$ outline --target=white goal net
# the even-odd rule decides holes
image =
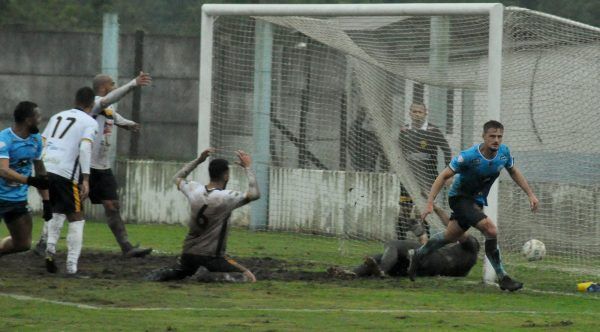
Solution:
[[[422,206],[433,179],[454,155],[480,141],[483,123],[489,120],[489,14],[377,16],[347,16],[332,14],[307,16],[251,15],[212,15],[211,71],[210,90],[210,145],[219,148],[219,155],[231,158],[234,150],[243,149],[253,153],[259,170],[269,175],[264,179],[267,209],[265,220],[252,220],[253,225],[270,230],[326,235],[347,239],[382,241],[399,237],[412,237],[411,221],[417,213],[410,206]],[[500,245],[509,263],[525,262],[517,254],[527,240],[535,238],[547,244],[546,265],[594,273],[600,264],[600,149],[594,138],[600,123],[600,29],[531,11],[510,7],[504,8],[500,121],[505,125],[505,142],[540,200],[540,213],[531,214],[526,196],[504,172],[499,181],[497,209]],[[438,217],[430,219],[431,234],[444,229]],[[449,213],[445,191],[438,200],[439,206]]]

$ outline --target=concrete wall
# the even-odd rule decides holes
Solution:
[[[0,31],[0,44],[3,50],[0,59],[0,128],[10,125],[15,104],[23,100],[31,100],[39,104],[46,120],[53,114],[72,107],[75,91],[82,86],[91,86],[91,80],[101,69],[101,33]],[[199,38],[145,35],[144,46],[145,70],[153,76],[153,86],[143,89],[141,117],[142,128],[139,146],[140,157],[167,160],[184,160],[192,157],[196,154],[197,126]],[[134,42],[133,35],[120,35],[119,83],[125,83],[133,78]],[[121,129],[118,139],[118,155],[129,156],[130,135]],[[131,116],[132,98],[130,94],[120,101],[118,111],[127,118]]]
[[[269,228],[299,232],[342,235],[359,238],[380,239],[387,239],[395,234],[395,224],[399,211],[400,184],[398,176],[381,173],[364,173],[291,169],[275,169],[271,170],[270,184],[269,219]]]

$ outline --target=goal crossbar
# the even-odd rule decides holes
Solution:
[[[254,5],[250,4],[241,5],[233,4],[206,4],[202,6],[202,10],[206,15],[215,16],[225,16],[229,15],[244,16],[260,15],[271,16],[328,16],[333,15],[356,16],[385,16],[408,15],[478,15],[490,13],[493,9],[503,5],[499,3],[457,3],[453,4],[439,3],[432,3],[428,4],[288,4],[258,4]]]

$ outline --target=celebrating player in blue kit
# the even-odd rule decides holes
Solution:
[[[45,168],[41,158],[43,143],[38,128],[41,118],[39,109],[35,103],[28,101],[23,101],[18,104],[14,112],[14,124],[10,127],[0,131],[0,216],[6,223],[10,236],[0,240],[0,256],[12,253],[28,250],[31,246],[32,218],[27,204],[28,186],[37,187],[43,200],[44,219],[48,220],[53,216],[48,199],[48,181]],[[35,176],[32,176],[32,166],[35,167]]]
[[[500,122],[491,120],[484,124],[483,131],[483,143],[477,144],[453,158],[448,167],[439,174],[431,188],[426,208],[422,215],[423,219],[433,211],[434,200],[441,190],[445,182],[456,174],[458,174],[449,192],[449,205],[452,210],[449,224],[444,233],[436,234],[425,244],[411,254],[408,272],[409,276],[413,282],[421,260],[425,256],[449,243],[456,242],[472,225],[485,235],[485,252],[498,277],[499,285],[502,290],[514,291],[522,288],[523,284],[510,278],[504,270],[497,242],[497,228],[490,218],[483,213],[483,206],[487,204],[487,196],[491,187],[503,168],[507,170],[514,182],[518,184],[528,196],[533,213],[537,210],[539,202],[522,174],[514,165],[514,160],[507,146],[502,144],[504,128]]]

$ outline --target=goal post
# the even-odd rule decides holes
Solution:
[[[205,4],[202,8],[203,12],[211,16],[390,16],[413,15],[429,16],[436,15],[468,15],[489,14],[493,7],[503,6],[499,3],[461,3],[455,4],[439,3],[423,4]]]
[[[502,52],[503,30],[503,13],[504,9],[502,5],[497,5],[490,8],[489,17],[490,21],[489,38],[488,71],[488,120],[494,120],[501,121],[502,77]],[[498,181],[495,182],[490,190],[488,197],[488,205],[484,211],[497,226],[498,220]],[[496,274],[487,257],[484,255],[483,281],[486,283],[494,283],[496,280]]]
[[[213,42],[213,29],[214,17],[208,14],[203,10],[201,16],[201,29],[199,77],[199,96],[198,119],[198,135],[197,140],[198,156],[207,148],[210,147],[212,90]],[[208,183],[208,167],[206,162],[199,166],[198,175],[200,180],[204,183]]]
[[[573,105],[586,109],[567,125],[577,129],[575,122],[594,123],[593,110],[599,97],[585,92],[597,87],[598,30],[582,24],[544,14],[497,4],[268,4],[246,5],[205,4],[202,8],[198,132],[198,152],[211,145],[218,149],[217,155],[230,159],[236,149],[251,151],[263,199],[250,206],[250,228],[335,236],[339,238],[383,241],[407,235],[402,223],[415,219],[426,202],[424,193],[450,156],[481,141],[481,124],[492,119],[502,121],[507,129],[505,141],[541,199],[543,212],[534,217],[522,206],[527,200],[506,174],[501,176],[490,192],[485,213],[498,224],[500,245],[511,263],[524,240],[536,236],[547,244],[549,254],[569,266],[583,266],[581,252],[597,254],[600,244],[588,234],[600,234],[600,226],[584,217],[585,213],[595,216],[594,202],[586,198],[581,206],[569,205],[573,213],[564,221],[582,224],[584,244],[572,237],[556,213],[559,202],[572,202],[584,192],[595,198],[596,182],[584,181],[597,175],[589,156],[600,151],[581,151],[567,147],[583,141],[569,136],[554,137],[563,124],[561,115]],[[547,176],[561,173],[562,158],[574,158],[574,176]],[[434,215],[429,222],[433,233],[444,230],[440,217]],[[486,261],[483,281],[493,282],[496,274]],[[436,203],[448,211],[445,199]]]

